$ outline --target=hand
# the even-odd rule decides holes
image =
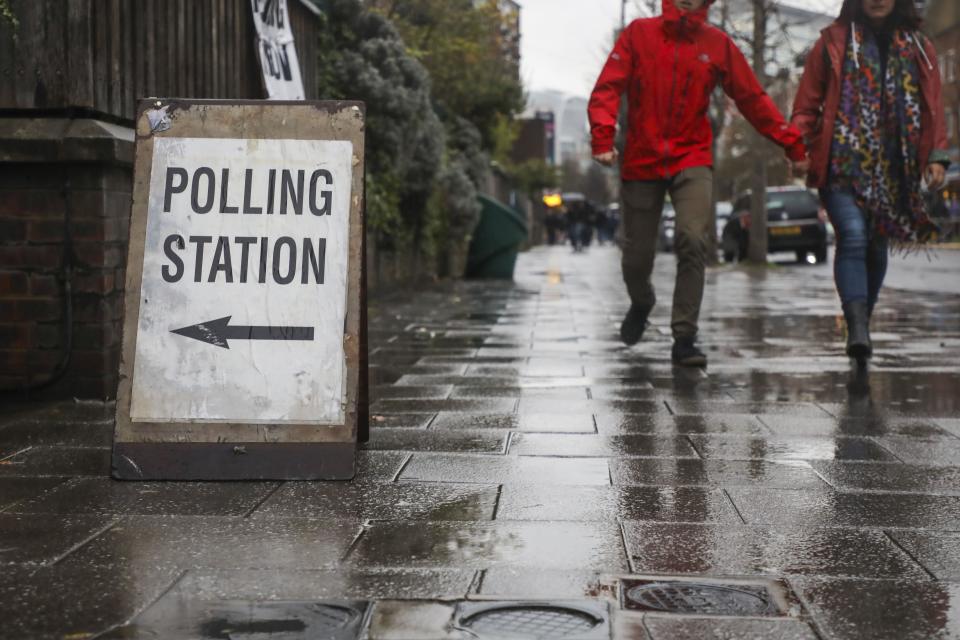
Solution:
[[[924,173],[925,178],[929,189],[933,191],[939,190],[944,185],[946,171],[943,165],[937,162],[929,164]]]
[[[594,160],[605,167],[612,167],[617,163],[619,155],[617,150],[615,149],[608,152],[593,155]]]

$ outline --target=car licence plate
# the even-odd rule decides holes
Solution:
[[[792,236],[799,235],[803,232],[800,226],[791,226],[787,227],[770,227],[770,234],[774,236]]]

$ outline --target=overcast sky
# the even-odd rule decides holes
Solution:
[[[522,6],[521,20],[522,36],[522,76],[528,91],[556,89],[576,95],[588,96],[612,44],[612,32],[619,27],[621,0],[519,0]],[[805,0],[794,4],[827,13],[838,11],[841,0]],[[628,20],[639,16],[634,0],[629,0],[627,14]]]

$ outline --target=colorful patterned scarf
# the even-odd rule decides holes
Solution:
[[[937,229],[930,219],[920,190],[922,170],[918,163],[921,123],[920,72],[911,48],[919,45],[914,34],[898,29],[892,34],[884,77],[880,48],[876,36],[868,29],[854,25],[842,68],[841,97],[831,150],[830,183],[851,186],[860,207],[870,218],[874,231],[896,244],[911,245],[925,243]]]

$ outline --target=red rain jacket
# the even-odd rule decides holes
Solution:
[[[821,36],[808,55],[804,71],[795,100],[792,121],[804,135],[810,150],[810,167],[808,175],[808,186],[815,188],[825,187],[827,181],[830,151],[834,133],[834,125],[839,107],[841,70],[850,34],[849,24],[837,21],[822,31]],[[919,35],[924,49],[915,48],[915,55],[920,71],[920,85],[923,102],[921,109],[921,139],[918,151],[921,169],[931,162],[949,163],[945,116],[941,98],[941,82],[935,49],[924,36]]]
[[[749,64],[728,35],[705,23],[710,2],[696,12],[682,12],[669,0],[663,0],[663,16],[633,21],[622,33],[603,69],[591,96],[588,109],[591,126],[594,155],[613,150],[621,94],[626,91],[628,102],[627,140],[621,171],[623,180],[644,180],[667,179],[690,167],[712,166],[712,130],[707,114],[711,95],[718,82],[736,103],[740,111],[759,132],[786,149],[791,160],[803,160],[806,153],[799,130],[790,126],[758,82]]]

